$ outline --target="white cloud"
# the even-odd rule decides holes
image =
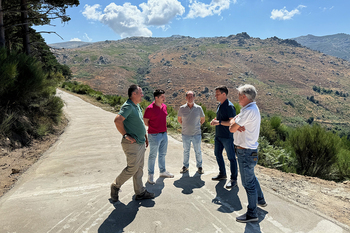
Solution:
[[[96,4],[92,6],[90,6],[86,4],[84,7],[84,10],[82,14],[88,19],[95,20],[99,20],[101,17],[101,12],[96,11],[100,8],[100,5],[98,4]]]
[[[200,2],[190,0],[190,4],[189,6],[190,10],[186,18],[195,18],[199,17],[203,18],[209,16],[216,15],[220,15],[223,10],[229,9],[230,4],[231,2],[236,3],[237,0],[212,0],[210,4],[207,4]]]
[[[117,5],[114,3],[109,4],[103,11],[103,13],[96,10],[101,7],[97,4],[93,6],[85,5],[83,14],[87,19],[98,20],[102,23],[107,25],[123,38],[134,36],[143,36],[148,37],[152,36],[152,32],[147,28],[151,26],[164,27],[177,15],[181,16],[185,11],[185,9],[178,0],[148,0],[148,2],[140,4],[139,8],[131,3],[127,2],[122,5]]]
[[[84,33],[84,37],[87,41],[91,42],[93,40],[86,34],[88,33]]]
[[[285,6],[284,8],[279,10],[275,9],[272,10],[270,18],[274,20],[276,19],[283,20],[287,20],[292,19],[293,16],[300,13],[299,9],[301,9],[305,7],[307,7],[303,5],[299,5],[298,7],[291,11],[287,11]]]
[[[324,12],[328,10],[331,10],[335,7],[333,6],[329,8],[325,7],[321,8],[323,7],[319,7],[319,9],[320,9]]]
[[[163,1],[155,0],[149,0],[147,1],[149,2],[140,4],[140,9],[141,7],[146,18],[146,22],[144,22],[148,25],[152,25],[161,26],[169,23],[171,19],[172,19],[178,15],[182,15],[185,11],[185,9],[181,4],[181,3],[176,0],[161,0]]]
[[[81,41],[81,39],[77,38],[73,38],[69,41]]]

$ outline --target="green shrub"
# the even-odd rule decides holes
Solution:
[[[6,137],[10,138],[12,142],[17,141],[24,145],[30,144],[32,138],[39,137],[42,131],[42,125],[46,124],[50,128],[52,124],[57,124],[60,120],[63,104],[62,100],[55,96],[57,84],[63,77],[61,73],[51,71],[45,72],[42,68],[42,64],[34,58],[18,52],[9,52],[4,49],[0,49],[0,56],[0,125],[2,137]]]
[[[342,180],[346,179],[350,179],[350,150],[346,149],[341,149],[337,155],[336,167],[337,167],[336,171],[338,172],[337,179]]]
[[[263,166],[266,167],[278,169],[284,172],[296,172],[296,161],[295,157],[293,157],[291,153],[281,147],[270,145],[269,141],[263,137],[260,137],[258,141],[259,143],[259,159],[258,164]]]
[[[336,135],[331,132],[328,132],[318,124],[314,124],[311,126],[307,125],[300,127],[296,128],[290,135],[288,139],[289,144],[295,154],[296,158],[298,162],[297,167],[297,171],[299,174],[319,177],[322,178],[328,178],[330,174],[331,167],[335,162],[337,158],[336,155],[337,155],[340,142],[340,138]]]

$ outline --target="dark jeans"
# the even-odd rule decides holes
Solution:
[[[228,159],[230,162],[231,178],[229,179],[236,180],[237,180],[237,164],[236,160],[234,147],[233,142],[233,138],[229,138],[215,137],[215,147],[214,151],[219,168],[219,174],[222,175],[226,175],[226,170],[223,156],[222,153],[224,148],[226,152]]]

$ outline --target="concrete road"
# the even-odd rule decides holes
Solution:
[[[210,179],[218,170],[213,153],[203,153],[205,175],[196,175],[194,152],[191,152],[190,173],[183,175],[179,173],[182,163],[182,143],[170,137],[167,157],[167,169],[176,175],[173,179],[158,178],[155,185],[146,185],[147,189],[157,195],[154,200],[133,201],[132,179],[121,187],[120,202],[113,204],[109,203],[110,184],[126,165],[125,158],[120,145],[121,137],[113,122],[115,115],[87,103],[76,97],[61,91],[57,92],[66,102],[65,111],[70,121],[66,131],[52,147],[44,154],[42,158],[25,173],[12,189],[0,199],[0,232],[17,232],[30,233],[53,232],[192,232],[279,232],[292,233],[296,232],[331,233],[348,232],[346,227],[328,218],[298,206],[271,193],[263,187],[268,206],[259,210],[259,222],[245,224],[236,222],[234,218],[246,212],[247,200],[245,191],[240,182],[238,187],[231,190],[225,189],[225,181],[215,182]],[[144,171],[144,183],[147,176],[147,162]],[[146,162],[148,157],[148,148],[146,154]],[[156,167],[156,177],[159,171]]]

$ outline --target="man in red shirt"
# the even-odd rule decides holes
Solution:
[[[172,178],[175,176],[167,171],[166,172],[165,163],[165,158],[167,150],[168,141],[167,132],[166,115],[167,117],[167,108],[165,104],[165,91],[157,89],[154,94],[155,101],[148,106],[145,111],[144,116],[144,122],[147,127],[148,125],[148,137],[150,149],[148,163],[148,183],[155,184],[154,177],[154,171],[155,161],[158,153],[159,155],[158,162],[160,177]]]

